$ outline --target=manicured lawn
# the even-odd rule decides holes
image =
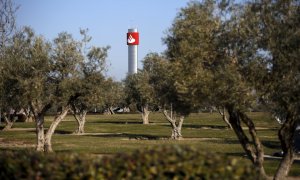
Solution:
[[[244,158],[244,152],[233,131],[227,128],[225,124],[218,113],[205,113],[193,114],[186,118],[184,123],[182,132],[184,139],[179,141],[169,140],[171,133],[171,128],[161,113],[152,113],[150,116],[151,125],[145,125],[141,124],[141,119],[139,114],[94,115],[88,115],[84,135],[76,135],[72,134],[77,125],[73,117],[69,116],[59,125],[52,139],[54,152],[69,152],[88,153],[104,155],[105,154],[113,154],[123,152],[133,151],[140,148],[152,147],[169,144],[179,144],[183,146],[192,146],[197,148],[201,151],[207,151],[226,154],[232,156],[236,156]],[[16,123],[12,131],[0,131],[0,149],[12,149],[16,150],[20,149],[29,148],[34,149],[35,143],[35,123]],[[249,116],[254,119],[258,134],[264,146],[265,154],[271,155],[275,152],[280,151],[280,144],[277,137],[277,132],[279,128],[279,124],[266,113],[249,113]],[[276,170],[279,160],[266,159],[266,167],[267,173],[271,174]],[[292,176],[300,176],[300,162],[296,161],[293,166],[291,173]],[[49,126],[53,117],[49,116],[46,119],[46,128]]]

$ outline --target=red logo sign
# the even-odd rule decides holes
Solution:
[[[127,33],[127,45],[139,45],[139,33],[137,32],[131,32]]]

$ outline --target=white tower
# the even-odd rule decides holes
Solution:
[[[128,73],[129,75],[137,73],[137,66],[138,52],[139,38],[139,34],[137,28],[130,28],[132,29],[128,29],[127,37],[128,53]]]

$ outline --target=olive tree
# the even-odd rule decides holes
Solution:
[[[282,118],[282,125],[278,133],[278,135],[284,155],[273,179],[283,179],[287,176],[294,159],[295,158],[294,143],[293,139],[296,127],[299,122],[299,80],[299,57],[300,53],[299,48],[300,37],[299,33],[300,21],[300,2],[296,0],[285,1],[279,0],[272,1],[268,0],[262,0],[249,3],[245,12],[245,20],[242,25],[246,28],[245,37],[253,39],[255,43],[255,53],[252,54],[251,68],[252,80],[255,84],[256,89],[262,94],[261,99],[269,108],[271,112],[273,112]]]
[[[77,122],[78,126],[74,133],[76,134],[80,134],[84,133],[84,127],[86,120],[86,115],[89,108],[96,106],[103,106],[105,97],[105,90],[106,80],[103,74],[106,68],[106,64],[107,52],[110,47],[108,46],[103,48],[94,46],[88,46],[92,38],[87,34],[88,30],[81,30],[80,32],[83,37],[81,41],[81,51],[83,54],[83,61],[79,63],[80,65],[78,69],[78,75],[73,82],[70,88],[71,88],[72,94],[76,94],[76,93],[80,96],[71,102],[71,108],[74,116]]]
[[[146,71],[142,70],[144,71],[138,71],[138,73],[132,75],[128,75],[124,82],[125,86],[124,90],[128,104],[136,104],[137,108],[137,110],[141,113],[142,117],[143,124],[149,124],[149,115],[151,111],[152,105],[153,107],[155,102],[154,99],[153,89],[152,87],[149,83],[149,75]]]
[[[244,31],[239,26],[242,9],[238,4],[231,3],[231,1],[225,1],[217,2],[208,0],[201,2],[190,2],[187,7],[182,9],[178,14],[170,30],[168,35],[164,40],[168,47],[166,54],[174,68],[173,71],[180,75],[175,77],[175,84],[176,94],[182,102],[189,102],[188,107],[198,107],[204,104],[210,104],[214,106],[227,108],[229,116],[229,121],[240,142],[248,157],[260,170],[261,175],[265,177],[265,172],[263,166],[263,147],[257,135],[253,121],[245,113],[256,100],[253,86],[245,77],[247,74],[242,70],[245,70],[243,63],[252,49],[252,44],[245,41],[244,37],[240,35],[240,31]],[[242,122],[249,129],[249,135],[242,127]]]
[[[85,120],[85,116],[87,111],[87,107],[91,104],[101,103],[102,88],[100,88],[104,78],[102,74],[105,64],[105,60],[107,56],[107,51],[110,47],[99,48],[101,47],[91,47],[85,55],[82,49],[84,44],[90,41],[86,40],[89,39],[85,31],[81,30],[81,33],[84,37],[82,41],[78,41],[72,38],[71,34],[65,33],[60,33],[56,39],[54,39],[53,52],[51,59],[51,67],[52,65],[51,77],[56,87],[54,94],[54,102],[59,108],[58,113],[47,132],[45,140],[45,151],[52,151],[51,139],[55,130],[58,125],[72,108],[75,113],[81,115],[77,118],[79,126],[78,130],[83,131]]]
[[[5,50],[5,58],[2,62],[3,67],[3,71],[1,71],[3,80],[2,87],[1,101],[4,106],[8,108],[13,108],[16,110],[20,107],[29,106],[35,118],[36,123],[37,141],[37,150],[44,150],[44,116],[46,112],[51,106],[53,94],[53,87],[51,81],[48,76],[51,70],[51,66],[49,62],[51,49],[51,44],[47,42],[42,36],[36,36],[32,29],[25,26],[21,31],[15,33],[12,39],[12,43],[9,44]]]
[[[155,53],[149,53],[145,58],[144,63],[144,67],[143,71],[147,72],[149,77],[148,83],[153,90],[153,95],[155,104],[160,108],[168,122],[169,122],[172,128],[172,132],[171,139],[182,139],[182,127],[185,117],[191,112],[192,108],[189,102],[184,100],[179,97],[178,93],[178,89],[176,89],[176,82],[178,78],[181,74],[179,74],[176,68],[176,65],[170,62],[164,55],[160,55]]]
[[[104,83],[103,86],[103,91],[104,95],[103,96],[103,100],[104,104],[102,106],[104,109],[105,113],[110,115],[115,114],[114,109],[115,107],[120,108],[124,106],[125,104],[125,98],[124,87],[123,83],[116,81],[111,78],[107,78]]]
[[[36,124],[37,140],[37,151],[52,151],[51,139],[55,130],[58,125],[71,109],[72,105],[79,101],[89,104],[88,97],[97,99],[91,96],[99,96],[98,89],[94,85],[98,80],[103,81],[104,77],[101,73],[99,63],[103,63],[106,57],[106,52],[108,48],[100,48],[94,47],[89,50],[85,57],[82,51],[82,42],[74,40],[71,34],[65,33],[60,33],[53,43],[47,42],[43,37],[35,35],[32,29],[25,27],[22,31],[15,34],[12,42],[5,51],[5,61],[1,62],[4,71],[1,71],[1,94],[1,104],[15,109],[28,105],[34,116]],[[57,107],[57,114],[45,135],[44,124],[44,119],[45,113],[52,107]]]

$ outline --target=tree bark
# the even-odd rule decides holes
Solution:
[[[291,167],[294,160],[294,158],[295,154],[294,154],[293,150],[289,150],[288,152],[285,152],[283,157],[275,174],[274,179],[275,180],[279,180],[286,179],[286,177],[287,177]]]
[[[149,124],[149,115],[151,111],[148,110],[148,105],[144,105],[146,106],[142,106],[142,110],[141,114],[142,116],[143,124]]]
[[[232,129],[232,128],[231,124],[230,124],[228,119],[226,115],[226,111],[225,107],[222,108],[218,107],[217,109],[219,113],[222,117],[223,121],[225,122],[228,127],[228,128]]]
[[[179,119],[179,121],[177,127],[178,135],[179,139],[183,137],[182,136],[181,132],[184,119],[184,116],[180,116]]]
[[[260,175],[263,177],[267,177],[263,166],[264,160],[264,152],[262,144],[259,139],[256,131],[255,126],[253,122],[246,114],[239,112],[239,116],[240,116],[242,121],[247,125],[249,131],[250,137],[251,135],[251,140],[254,144],[254,153],[255,151],[256,158],[254,162],[255,166],[257,166],[259,169]]]
[[[44,106],[40,104],[36,101],[37,102],[32,102],[32,101],[29,103],[31,111],[33,114],[36,124],[37,143],[36,150],[39,151],[44,151],[45,136],[44,133],[44,117],[47,110],[51,108],[51,103],[45,104]]]
[[[25,108],[23,109],[25,114],[26,118],[25,122],[33,122],[33,118],[32,113],[30,110],[30,108]]]
[[[16,119],[16,113],[14,110],[13,113],[9,111],[12,111],[10,109],[7,113],[6,111],[3,115],[3,117],[5,124],[5,125],[3,129],[3,131],[6,131],[11,130],[14,123]]]
[[[1,130],[6,131],[11,130],[14,123],[13,121],[9,120],[9,118],[5,117],[4,116],[5,124],[5,125],[3,129]]]
[[[108,109],[111,115],[115,114],[115,112],[114,112],[112,107],[110,106]]]
[[[84,128],[86,120],[86,118],[87,110],[83,110],[79,112],[81,113],[78,115],[75,113],[74,112],[74,116],[77,122],[78,126],[76,130],[75,129],[74,134],[83,134],[84,132]]]
[[[45,141],[44,148],[45,152],[53,152],[51,141],[53,134],[55,130],[59,124],[65,117],[70,109],[70,107],[68,106],[64,108],[63,109],[55,118],[48,130],[45,137]]]
[[[171,125],[172,129],[172,133],[171,138],[172,139],[178,140],[183,138],[182,137],[181,131],[184,119],[184,116],[180,116],[179,119],[178,125],[176,125],[176,117],[173,117],[173,115],[169,116],[166,110],[163,110],[163,113],[164,115]]]
[[[283,157],[275,174],[274,179],[277,180],[284,179],[287,177],[291,167],[294,160],[294,156],[295,156],[293,139],[294,137],[296,126],[296,121],[293,117],[292,115],[288,114],[286,119],[284,123],[280,129],[278,134],[280,142],[281,142],[282,149],[284,153]]]
[[[257,135],[255,127],[253,121],[245,114],[239,111],[234,109],[233,106],[228,106],[227,108],[229,115],[229,121],[234,131],[238,138],[240,143],[242,146],[248,157],[252,162],[259,170],[260,174],[261,177],[265,178],[267,177],[263,166],[264,158],[264,154],[263,147]],[[243,129],[242,130],[241,122],[244,122],[247,127],[248,127],[249,133],[251,137],[251,142],[249,139]]]
[[[45,132],[44,127],[44,115],[40,114],[41,115],[37,115],[35,119],[36,119],[36,129],[37,139],[37,143],[36,150],[39,151],[44,151],[45,136],[44,133]]]

